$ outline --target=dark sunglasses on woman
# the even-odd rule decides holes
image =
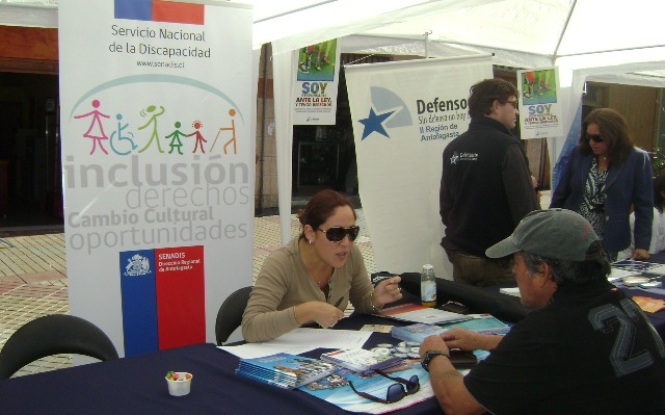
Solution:
[[[591,140],[597,143],[605,141],[601,135],[587,134],[586,133],[586,137],[587,141]]]
[[[353,241],[357,238],[360,230],[359,226],[353,226],[348,228],[338,227],[332,227],[325,230],[318,228],[318,230],[324,233],[329,241],[335,242],[339,242],[343,240],[346,235],[348,235],[350,240]]]

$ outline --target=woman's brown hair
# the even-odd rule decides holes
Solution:
[[[349,206],[352,210],[356,219],[356,213],[349,199],[344,195],[331,189],[325,189],[316,193],[309,201],[303,210],[299,211],[297,216],[303,228],[300,235],[300,239],[304,238],[304,226],[309,225],[315,230],[319,228],[334,212],[336,208],[340,207]]]
[[[634,147],[625,117],[615,110],[608,108],[600,108],[594,110],[587,115],[582,125],[581,134],[579,141],[579,149],[583,154],[587,154],[591,152],[591,148],[588,141],[586,132],[587,128],[590,124],[595,124],[599,127],[600,134],[607,146],[608,150],[608,159],[611,164],[617,164],[623,162]]]

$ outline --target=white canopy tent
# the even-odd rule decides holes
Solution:
[[[254,4],[254,49],[271,42],[273,59],[278,168],[279,198],[283,242],[289,240],[291,201],[291,165],[292,127],[290,106],[295,67],[291,52],[299,48],[338,37],[342,52],[415,55],[431,57],[455,56],[492,52],[495,65],[522,68],[559,67],[562,102],[567,103],[563,123],[565,130],[569,131],[580,102],[580,94],[586,80],[661,87],[665,86],[665,33],[661,27],[661,13],[665,8],[662,2],[655,0],[633,0],[627,3],[600,0],[261,0],[239,1]],[[0,25],[57,27],[57,0],[0,0]],[[549,142],[551,160],[556,160],[565,137],[551,137]],[[188,0],[199,3],[215,3],[214,0],[204,1]]]
[[[660,30],[659,10],[665,7],[655,0],[637,0],[629,4],[611,3],[600,0],[472,0],[454,1],[446,0],[381,2],[381,10],[375,1],[360,4],[351,0],[312,2],[312,6],[254,23],[254,43],[272,42],[275,85],[282,84],[284,89],[275,91],[277,135],[280,139],[278,154],[279,194],[283,241],[287,242],[290,218],[292,124],[289,107],[278,110],[281,105],[289,105],[295,68],[290,52],[304,46],[339,37],[342,52],[417,55],[430,57],[457,56],[479,53],[493,53],[495,65],[521,68],[558,67],[561,86],[560,96],[566,110],[563,121],[564,131],[569,131],[581,102],[581,91],[586,80],[661,87],[665,84],[665,31]],[[557,160],[566,136],[548,138],[551,160]],[[291,31],[279,33],[279,27],[289,27]]]

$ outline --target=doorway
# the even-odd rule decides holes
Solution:
[[[46,226],[63,226],[62,210],[60,145],[58,104],[59,100],[58,75],[0,72],[0,226],[4,231],[19,230],[27,228],[42,228]]]

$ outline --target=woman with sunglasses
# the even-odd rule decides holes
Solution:
[[[595,232],[602,238],[604,247],[610,261],[616,261],[618,252],[628,247],[631,242],[631,229],[629,217],[633,208],[635,213],[635,225],[633,231],[635,246],[630,256],[633,259],[648,259],[652,229],[653,207],[652,184],[652,169],[648,153],[634,146],[630,136],[625,118],[615,110],[608,108],[601,108],[590,112],[583,123],[578,148],[574,150],[558,185],[553,193],[550,207],[562,207],[578,212],[590,222]]]
[[[333,190],[327,189],[315,194],[298,216],[302,226],[302,233],[286,245],[270,254],[266,259],[258,275],[243,316],[242,331],[244,339],[249,342],[258,342],[273,339],[298,327],[314,323],[324,328],[333,327],[344,315],[343,311],[350,302],[358,313],[373,313],[388,303],[398,300],[402,297],[399,286],[400,278],[396,276],[382,281],[373,288],[361,252],[354,242],[360,230],[356,223],[356,213],[347,197]]]

